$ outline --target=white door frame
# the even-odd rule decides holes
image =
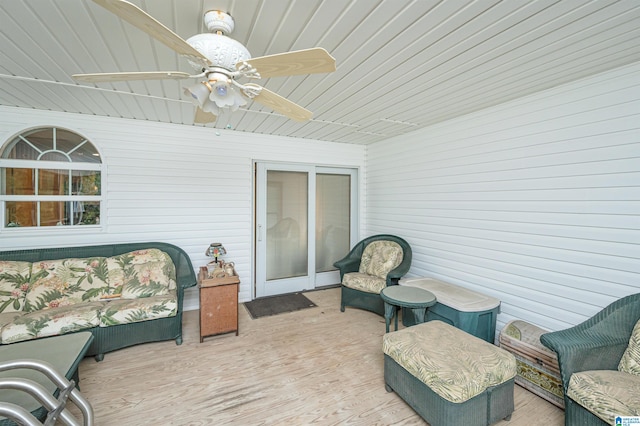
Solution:
[[[297,163],[285,163],[261,161],[254,161],[255,178],[254,183],[254,226],[253,230],[254,258],[254,284],[252,288],[252,298],[263,297],[271,295],[315,289],[315,288],[339,283],[339,270],[316,274],[315,232],[316,220],[316,209],[315,192],[316,174],[339,174],[351,176],[350,247],[357,241],[359,225],[358,220],[359,216],[358,173],[357,168],[341,167],[328,167]],[[308,174],[308,221],[307,225],[308,239],[308,267],[307,276],[276,280],[272,280],[268,287],[266,283],[266,209],[267,175],[268,170],[303,172]]]

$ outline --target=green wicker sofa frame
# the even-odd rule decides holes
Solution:
[[[158,318],[140,322],[102,327],[95,327],[81,331],[90,331],[94,337],[93,341],[85,356],[94,356],[97,361],[101,361],[106,353],[138,344],[166,340],[175,340],[177,345],[182,345],[182,321],[184,290],[197,284],[197,280],[190,258],[184,250],[172,244],[160,242],[141,242],[139,243],[124,243],[86,246],[16,250],[0,252],[0,260],[34,262],[55,259],[97,257],[110,257],[138,250],[156,248],[165,252],[171,257],[176,269],[177,311],[174,317]]]
[[[334,266],[340,270],[340,279],[342,283],[345,273],[356,272],[359,270],[362,255],[367,245],[374,241],[383,240],[393,241],[399,244],[403,251],[403,258],[401,263],[395,268],[388,273],[386,280],[386,286],[397,285],[399,280],[409,271],[412,259],[412,250],[407,241],[400,237],[387,234],[379,234],[364,239],[357,243],[344,258],[334,263]],[[384,303],[380,295],[375,293],[370,293],[350,288],[343,285],[341,287],[341,311],[344,312],[346,306],[358,308],[370,311],[378,314],[384,317]]]
[[[640,293],[624,297],[612,303],[589,319],[571,328],[541,335],[540,340],[544,345],[557,353],[561,379],[564,391],[565,409],[565,425],[608,425],[606,423],[567,396],[567,391],[571,375],[576,372],[596,370],[617,370],[620,361],[628,345],[634,326],[640,319]]]

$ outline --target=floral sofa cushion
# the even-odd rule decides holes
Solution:
[[[424,383],[442,398],[454,403],[462,403],[482,393],[489,387],[504,383],[516,376],[516,360],[512,354],[441,321],[430,321],[394,332],[385,334],[383,338],[383,352],[394,360],[409,373]],[[433,344],[438,341],[442,344]]]
[[[18,261],[0,261],[0,313],[11,312],[19,312],[23,310],[27,290],[29,289],[29,283],[31,271],[31,263]]]
[[[93,258],[75,258],[51,260],[32,263],[29,289],[26,296],[24,311],[29,312],[86,302],[95,301],[109,293],[108,276],[105,257],[95,257]]]
[[[567,394],[571,399],[607,423],[613,425],[615,416],[640,416],[640,377],[635,375],[613,370],[592,370],[572,374],[569,383]]]
[[[134,299],[126,299],[114,300],[106,303],[101,312],[100,319],[100,327],[139,322],[159,318],[172,317],[176,315],[177,311],[177,295],[175,290],[171,290],[170,294]]]
[[[0,330],[6,325],[12,323],[18,318],[23,315],[24,315],[24,312],[3,312],[5,313],[0,313]],[[1,340],[1,334],[0,336],[0,342]]]
[[[94,327],[99,325],[99,313],[105,302],[89,302],[81,304],[69,305],[54,308],[50,308],[25,314],[16,318],[10,323],[5,325],[2,329],[1,335],[2,343],[10,343],[44,337],[68,333]]]
[[[175,266],[168,254],[158,249],[147,249],[126,253],[108,258],[107,262],[109,281],[113,294],[121,294],[123,298],[134,298],[168,294],[168,290],[176,290],[176,275]]]
[[[380,240],[369,243],[365,248],[362,255],[359,272],[384,279],[386,279],[388,273],[400,264],[403,258],[403,251],[398,243],[391,241]]]
[[[618,370],[624,372],[640,376],[640,321],[638,321],[634,327],[629,342],[628,346],[624,353],[618,366]]]

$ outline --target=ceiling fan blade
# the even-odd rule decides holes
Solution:
[[[190,45],[183,39],[161,23],[138,7],[129,2],[122,0],[92,0],[96,3],[153,37],[178,53],[205,65],[210,65],[210,61],[197,50]]]
[[[217,120],[217,116],[212,113],[207,112],[203,111],[199,106],[196,110],[194,118],[194,123],[200,123],[204,124],[214,122]]]
[[[312,48],[310,49],[302,50],[283,53],[259,57],[250,59],[245,62],[255,68],[260,74],[262,78],[267,78],[281,76],[332,72],[336,71],[335,60],[324,48]],[[236,64],[238,69],[243,63]]]
[[[260,92],[253,100],[266,106],[296,121],[302,122],[310,120],[312,116],[312,112],[261,86]],[[260,86],[252,84],[247,84],[247,86],[260,87]]]
[[[168,72],[133,72],[111,73],[76,74],[71,77],[77,80],[96,83],[97,82],[110,82],[134,80],[147,80],[170,79],[180,79],[189,78],[190,74],[182,72],[172,71]]]

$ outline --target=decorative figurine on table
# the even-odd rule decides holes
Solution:
[[[208,274],[210,278],[218,277],[222,277],[226,274],[223,265],[224,261],[217,259],[221,256],[226,254],[226,250],[221,243],[211,243],[205,252],[206,256],[215,258],[214,260],[207,265]]]

